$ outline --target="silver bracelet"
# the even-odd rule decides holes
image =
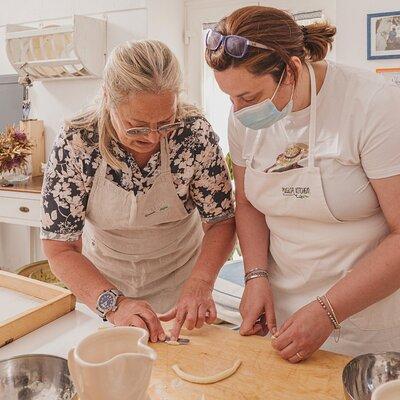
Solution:
[[[262,271],[263,272],[268,273],[265,268],[265,267],[263,268],[258,267],[251,269],[251,270],[246,273],[245,272],[245,277],[250,274],[254,272]]]
[[[245,274],[244,280],[246,284],[250,280],[262,277],[267,279],[268,280],[269,279],[269,275],[267,271],[265,269],[259,268],[254,268]]]

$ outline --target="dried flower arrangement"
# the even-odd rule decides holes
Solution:
[[[15,172],[20,169],[26,167],[28,163],[28,158],[32,153],[33,145],[25,133],[17,129],[13,126],[7,126],[4,132],[0,132],[0,173],[5,172]]]

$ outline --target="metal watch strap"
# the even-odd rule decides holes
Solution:
[[[114,289],[105,290],[100,294],[99,299],[104,293],[111,292],[116,298],[116,304],[114,308],[112,309],[106,310],[102,310],[97,303],[96,308],[96,310],[98,314],[102,319],[105,322],[107,322],[107,318],[106,317],[109,312],[117,310],[118,306],[117,302],[119,297],[123,296],[123,294],[120,290],[116,289],[112,288]]]
[[[123,295],[122,291],[121,291],[117,289],[110,289],[109,291],[116,295],[118,297],[123,296]]]

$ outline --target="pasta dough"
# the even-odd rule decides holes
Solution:
[[[166,340],[165,343],[172,346],[178,346],[181,344],[177,341],[170,341]]]
[[[184,337],[180,337],[175,341],[171,341],[171,339],[168,335],[164,343],[175,346],[182,345],[186,345],[190,343],[190,339]]]
[[[201,384],[209,384],[218,382],[227,378],[234,374],[240,366],[242,362],[241,360],[237,360],[232,367],[226,370],[211,376],[206,376],[202,377],[189,374],[181,370],[178,365],[173,365],[172,368],[178,377],[189,382]]]

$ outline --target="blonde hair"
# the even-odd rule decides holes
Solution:
[[[178,96],[177,115],[178,119],[202,115],[196,107],[183,102],[181,98],[182,86],[182,76],[178,60],[171,50],[162,42],[154,40],[143,40],[139,41],[131,41],[118,45],[111,53],[107,61],[103,74],[102,91],[93,105],[66,122],[65,127],[69,129],[92,129],[96,124],[99,136],[99,151],[108,164],[121,170],[121,162],[115,157],[110,145],[112,139],[119,141],[118,137],[110,118],[110,108],[116,106],[131,94],[143,92],[156,94],[165,91],[175,92]]]

